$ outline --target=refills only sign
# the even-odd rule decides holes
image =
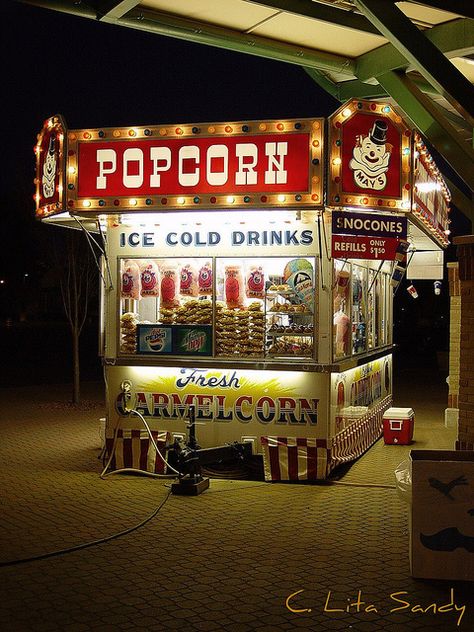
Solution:
[[[405,241],[407,237],[407,218],[398,216],[374,214],[367,214],[347,212],[333,211],[332,216],[332,256],[336,258],[354,258],[388,260],[394,260],[400,240]]]

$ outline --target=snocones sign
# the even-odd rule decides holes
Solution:
[[[411,195],[410,177],[411,163],[411,131],[404,125],[400,116],[388,105],[371,102],[351,101],[336,112],[329,120],[330,139],[329,176],[329,202],[330,206],[368,207],[377,207],[382,209],[409,210]]]
[[[396,260],[400,242],[406,242],[408,221],[405,216],[385,215],[374,213],[360,213],[340,211],[332,211],[332,256],[336,258],[359,258],[373,260]]]
[[[293,120],[129,128],[110,128],[68,131],[67,136],[67,156],[66,207],[71,213],[107,212],[194,208],[302,206],[321,206],[323,202],[323,120]]]

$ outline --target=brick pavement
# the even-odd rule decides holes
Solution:
[[[100,388],[91,384],[85,395],[89,404],[78,410],[55,404],[68,398],[62,387],[2,389],[0,464],[2,506],[0,562],[45,554],[114,536],[153,516],[141,527],[97,545],[38,560],[0,568],[0,618],[2,630],[31,632],[142,631],[194,630],[230,632],[296,630],[340,630],[404,632],[413,630],[431,632],[474,628],[474,602],[471,583],[416,580],[409,575],[407,507],[394,488],[393,469],[409,454],[410,446],[385,446],[381,440],[331,484],[304,485],[271,484],[254,481],[211,480],[211,488],[196,498],[169,495],[170,480],[120,475],[100,479],[98,420],[103,414]],[[406,380],[407,390],[400,390],[394,405],[415,408],[415,448],[453,448],[454,432],[444,427],[443,417],[447,388],[429,392],[410,388],[415,382]],[[467,606],[459,627],[456,613],[389,612],[395,605],[389,594],[407,590],[410,606],[448,603],[452,586],[457,603]],[[360,592],[371,612],[344,609]],[[293,592],[292,608],[301,612],[291,612],[284,603]],[[324,605],[329,596],[327,609],[340,609],[344,612],[324,612]]]

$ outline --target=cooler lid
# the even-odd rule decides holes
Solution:
[[[404,419],[409,418],[414,416],[414,412],[412,408],[399,408],[393,407],[386,410],[383,416],[384,419]]]

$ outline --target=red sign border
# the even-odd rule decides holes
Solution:
[[[63,212],[66,208],[65,171],[66,160],[65,151],[65,141],[67,130],[65,122],[61,115],[57,114],[45,120],[41,131],[37,137],[37,142],[34,149],[36,156],[36,164],[35,191],[34,199],[36,204],[35,216],[39,219],[43,219]],[[56,168],[55,180],[56,184],[56,192],[54,196],[54,200],[50,203],[46,203],[41,191],[42,169],[44,162],[44,150],[43,146],[45,137],[50,135],[54,132],[59,145],[58,152],[58,162]]]
[[[155,126],[126,127],[73,130],[68,131],[67,171],[67,210],[87,215],[101,213],[165,211],[170,210],[205,210],[239,208],[280,208],[323,207],[324,161],[324,118],[294,119],[213,123],[179,124]],[[218,139],[238,135],[244,139],[248,136],[283,134],[309,134],[310,140],[308,147],[308,189],[303,191],[274,193],[262,192],[211,194],[170,195],[94,197],[83,198],[78,195],[78,166],[79,144],[85,142],[122,141],[150,140],[154,137],[161,139],[210,137]]]
[[[413,216],[417,218],[430,232],[434,233],[439,242],[445,247],[449,242],[448,238],[450,221],[449,217],[451,197],[450,193],[445,181],[433,160],[419,132],[415,131],[413,137],[414,151],[420,155],[414,160],[413,169],[413,189],[412,210]],[[438,181],[441,187],[439,195],[443,198],[446,205],[447,214],[446,219],[446,225],[439,221],[424,204],[417,194],[417,184],[416,180],[417,172],[417,159],[421,162],[426,171],[432,171],[432,176],[434,181]]]
[[[328,120],[329,133],[328,138],[329,149],[328,166],[328,206],[339,207],[348,207],[400,211],[409,211],[411,206],[411,182],[412,152],[411,148],[412,132],[405,124],[402,118],[391,105],[382,102],[364,101],[354,99],[341,106]],[[349,191],[343,191],[342,186],[341,168],[342,164],[342,131],[345,123],[357,114],[374,115],[381,118],[388,118],[400,133],[401,146],[400,151],[400,197],[386,196],[379,194]]]

